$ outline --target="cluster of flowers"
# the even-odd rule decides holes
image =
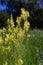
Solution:
[[[22,65],[23,63],[23,61],[20,55],[22,49],[21,44],[22,46],[22,42],[25,36],[25,34],[28,30],[30,26],[30,24],[27,19],[29,15],[29,12],[28,11],[24,11],[26,10],[22,8],[21,11],[21,15],[18,17],[17,18],[16,23],[17,21],[17,25],[16,28],[13,21],[12,14],[11,17],[12,18],[8,19],[7,23],[7,27],[2,29],[0,29],[0,56],[2,59],[1,54],[4,55],[5,54],[4,58],[5,57],[6,58],[1,61],[3,61],[1,65],[9,65],[8,59],[9,60],[11,60],[11,57],[15,58],[14,59],[13,63],[12,61],[13,64],[11,65]],[[21,24],[22,20],[24,23],[23,27],[22,29]]]

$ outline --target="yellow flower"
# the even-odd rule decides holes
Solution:
[[[21,19],[21,17],[17,17],[16,21],[18,24],[19,25],[20,25]]]
[[[15,35],[10,34],[6,34],[5,42],[12,41],[13,41]]]
[[[21,18],[25,20],[29,17],[29,12],[27,10],[26,12],[24,8],[22,8],[21,11]]]
[[[17,26],[14,30],[15,33],[18,33],[19,28]]]
[[[29,17],[29,12],[27,10],[26,13],[27,17]]]
[[[29,26],[30,24],[27,20],[24,24],[25,27]]]
[[[12,40],[12,36],[10,34],[6,34],[5,43]]]
[[[11,19],[9,19],[11,26],[11,27],[15,27],[14,26],[13,16],[11,14]]]
[[[21,38],[23,37],[25,32],[23,32],[25,31],[21,29],[23,28],[19,28],[18,36]]]
[[[9,40],[10,35],[8,34],[6,34],[6,36]]]
[[[26,12],[24,8],[21,8],[21,18],[25,20],[26,18]]]
[[[29,27],[30,27],[30,23],[27,21],[26,20],[24,24],[24,28],[27,32]]]
[[[11,14],[11,19],[9,19],[7,20],[8,26],[9,28],[11,26],[12,29],[14,26],[13,18]]]
[[[23,8],[21,8],[21,14],[25,14],[25,9]]]
[[[21,37],[23,37],[24,33],[23,31],[20,31],[18,35]]]
[[[9,33],[12,32],[11,28],[8,28],[8,31]]]
[[[11,26],[13,29],[14,25],[14,22],[12,21],[10,21]]]
[[[23,60],[21,59],[22,58],[18,59],[18,65],[22,65],[23,64]]]

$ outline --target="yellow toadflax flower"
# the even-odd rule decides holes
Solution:
[[[14,25],[13,16],[11,14],[11,19],[9,20],[12,28],[14,27]]]
[[[22,65],[23,64],[23,60],[21,59],[22,58],[18,59],[18,65]]]
[[[21,17],[17,17],[16,21],[18,25],[20,25],[21,19]]]
[[[14,34],[15,32],[17,35],[19,28],[17,26],[14,30]]]
[[[30,28],[30,23],[26,20],[24,24],[24,30],[28,31],[29,26]]]
[[[24,8],[21,8],[21,18],[25,20],[29,17],[29,12],[27,10],[26,12]]]
[[[6,34],[5,43],[10,42],[8,41],[13,41],[14,36],[9,34]]]
[[[21,8],[21,14],[25,14],[26,13],[24,8]]]
[[[12,38],[10,34],[8,34],[6,35],[8,39],[11,39]]]
[[[21,31],[18,33],[19,37],[23,37],[24,33],[25,32]]]
[[[8,31],[10,34],[12,31],[12,30],[9,26]]]
[[[23,28],[20,28],[18,34],[18,35],[21,39],[23,37],[25,32],[23,32],[25,31],[21,29]]]
[[[29,17],[29,12],[27,10],[26,13],[27,17]]]

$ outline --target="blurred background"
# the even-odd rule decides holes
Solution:
[[[6,22],[10,15],[12,13],[15,24],[16,24],[15,20],[16,22],[16,17],[20,15],[21,13],[21,8],[24,8],[29,11],[30,15],[28,19],[30,23],[30,26],[33,30],[34,28],[43,29],[43,0],[0,0],[0,28],[3,28],[1,27],[6,26]]]

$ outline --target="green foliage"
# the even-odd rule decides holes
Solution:
[[[39,63],[42,63],[43,62],[43,57],[40,57],[43,56],[42,53],[43,53],[43,31],[40,31],[40,30],[31,30],[30,32],[27,33],[30,33],[30,35],[28,34],[26,35],[24,42],[26,48],[25,48],[26,49],[26,52],[25,53],[26,53],[26,56],[25,56],[26,57],[26,62],[27,64],[26,65],[39,65]],[[42,55],[40,56],[40,54]],[[42,61],[41,61],[42,60]],[[24,64],[25,65],[25,64]]]

